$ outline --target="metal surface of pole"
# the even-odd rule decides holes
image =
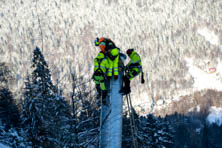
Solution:
[[[100,128],[100,148],[121,148],[122,146],[122,106],[123,102],[122,100],[122,96],[119,92],[120,89],[122,85],[122,72],[119,73],[119,78],[116,80],[114,80],[113,76],[112,79],[110,81],[110,86],[108,95],[106,99],[106,105],[103,105],[103,103],[101,109]]]
[[[122,54],[124,53],[119,53],[119,73],[118,78],[116,81],[113,76],[108,85],[109,86],[108,90],[108,94],[106,98],[106,105],[102,104],[101,108],[100,125],[100,143],[99,147],[102,148],[121,148],[122,146],[122,124],[123,120],[122,117],[122,113],[123,99],[122,101],[123,96],[119,92],[122,87],[123,77],[124,66],[124,62],[126,59],[126,55]]]

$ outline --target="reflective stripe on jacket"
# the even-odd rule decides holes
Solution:
[[[112,74],[117,75],[118,75],[118,70],[119,56],[119,50],[116,48],[109,50],[108,53],[108,57],[109,67],[107,75],[110,76],[112,76]]]
[[[129,58],[130,56],[130,61],[127,65],[127,66],[129,69],[129,71],[128,76],[131,81],[135,76],[136,76],[142,72],[142,68],[141,59],[139,55],[134,51],[130,54]]]
[[[100,52],[94,60],[94,72],[93,77],[94,81],[96,84],[100,84],[101,90],[106,90],[105,83],[105,79],[107,71],[107,70],[109,67],[108,60],[105,56],[104,53]]]
[[[137,68],[141,69],[142,68],[141,59],[139,55],[134,51],[133,51],[129,57],[130,57],[130,61],[127,65],[130,69],[133,68]]]

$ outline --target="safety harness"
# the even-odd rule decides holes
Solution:
[[[98,68],[94,73],[92,78],[95,80],[96,80],[95,76],[103,76],[105,80],[106,76],[102,70],[101,67],[102,60],[103,62],[105,59],[106,58],[100,59],[96,58],[96,59],[98,63]]]

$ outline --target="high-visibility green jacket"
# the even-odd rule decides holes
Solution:
[[[130,54],[129,58],[130,56],[130,61],[127,65],[126,67],[128,67],[129,71],[129,73],[127,74],[130,80],[131,80],[136,76],[142,72],[142,65],[140,56],[134,51]]]
[[[119,51],[117,47],[116,46],[113,41],[108,38],[105,38],[103,37],[99,39],[98,43],[97,43],[102,51],[106,52],[108,59],[109,66],[107,74],[107,76],[118,75],[118,69],[119,55]]]
[[[112,76],[112,74],[117,75],[118,75],[118,69],[119,55],[119,50],[116,48],[112,49],[111,48],[108,52],[108,57],[109,67],[108,71],[107,76]]]
[[[94,60],[94,72],[93,77],[94,81],[96,84],[100,84],[102,90],[106,90],[105,83],[106,76],[107,70],[109,67],[108,61],[104,54],[105,53],[100,52]]]
[[[108,66],[108,61],[104,54],[105,53],[100,52],[99,53],[95,59],[94,60],[94,72],[99,71],[97,70],[101,70],[105,75],[107,71],[109,64]]]

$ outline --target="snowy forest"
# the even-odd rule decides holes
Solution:
[[[52,83],[50,71],[46,60],[38,47],[33,50],[32,66],[29,68],[33,70],[29,75],[28,73],[25,83],[25,87],[22,92],[23,96],[19,101],[14,99],[10,90],[7,86],[11,79],[13,79],[10,74],[10,69],[2,62],[0,66],[0,78],[1,82],[0,93],[0,143],[10,147],[26,148],[30,147],[55,148],[97,148],[99,145],[99,124],[100,102],[95,95],[95,88],[88,89],[85,82],[74,73],[70,75],[70,79],[72,82],[72,92],[70,92],[70,98],[66,98],[62,96],[62,90]],[[195,131],[195,126],[198,126],[198,120],[187,117],[183,115],[176,114],[163,118],[159,117],[155,117],[151,114],[147,114],[146,116],[140,116],[134,111],[136,123],[137,137],[136,137],[141,148],[174,148],[185,147],[194,148],[221,147],[220,140],[221,133],[222,128],[215,124],[209,126],[205,123],[203,128],[198,131],[198,135]],[[123,125],[122,148],[132,148],[132,135],[131,135],[129,119],[125,112],[123,119]]]
[[[1,64],[1,84],[0,95],[1,99],[0,106],[0,124],[0,142],[10,147],[26,147],[61,148],[66,147],[75,148],[98,147],[99,139],[99,127],[100,101],[93,94],[94,88],[88,89],[74,73],[70,75],[73,85],[72,92],[70,92],[70,102],[66,101],[69,99],[62,96],[62,90],[59,90],[57,86],[52,83],[51,78],[50,70],[39,48],[37,46],[33,53],[32,66],[31,65],[32,73],[28,74],[27,77],[21,101],[16,103],[9,88],[6,86],[10,78],[10,71],[4,63]],[[172,147],[174,131],[170,123],[166,119],[156,118],[150,114],[144,117],[138,116],[135,111],[138,133],[138,139],[141,147]],[[129,120],[127,116],[124,116],[123,147],[131,147],[132,143],[132,139],[129,126]]]
[[[100,140],[99,133],[101,101],[96,96],[95,85],[91,79],[93,71],[93,59],[99,51],[93,43],[96,37],[107,37],[113,40],[123,53],[130,48],[134,48],[141,57],[145,80],[145,84],[140,84],[140,78],[136,77],[131,84],[131,94],[137,133],[136,138],[140,148],[222,148],[222,57],[222,0],[216,0],[83,0],[0,0],[0,142],[0,148],[98,148]],[[133,141],[130,129],[130,120],[127,110],[125,97],[123,97],[123,121],[122,148],[133,148]],[[128,62],[128,57],[124,64]]]

